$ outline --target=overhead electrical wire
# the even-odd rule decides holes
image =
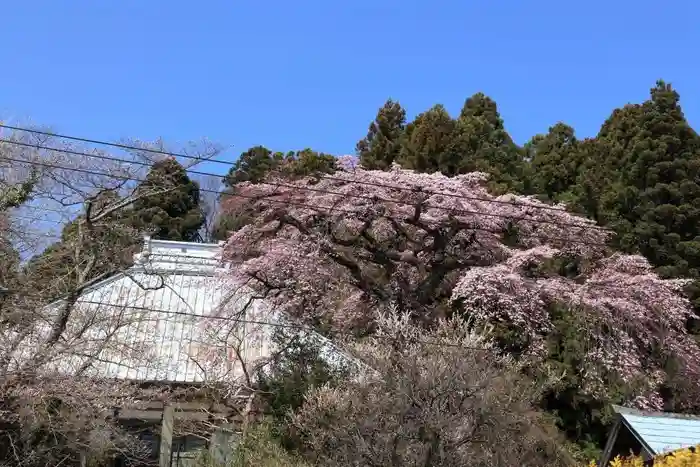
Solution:
[[[267,182],[266,185],[284,187],[302,191],[307,191],[367,200],[377,202],[377,201],[412,206],[413,202],[388,199],[380,197],[345,193],[309,187],[303,187],[282,182]],[[26,164],[103,176],[128,181],[144,182],[144,180],[133,177],[119,175],[72,167],[66,167],[43,162],[0,156],[0,160]],[[441,210],[451,213],[501,218],[509,220],[517,220],[515,216],[510,215],[444,207],[425,204],[425,208]],[[133,161],[112,157],[68,150],[58,148],[42,147],[44,149],[69,154],[127,163],[132,163],[143,166],[152,167],[152,165],[138,161]],[[527,222],[554,225],[562,227],[575,228],[586,230],[596,230],[611,233],[608,229],[593,225],[581,225],[568,222],[561,222],[544,219],[527,219]],[[215,190],[200,188],[200,191],[214,193],[221,196],[246,197],[245,195],[230,193],[223,190]],[[510,203],[514,206],[518,206],[528,209],[537,209],[541,207],[522,203]],[[33,145],[0,138],[0,142],[23,145],[34,147]],[[221,175],[212,174],[201,172],[192,172],[200,174],[221,177]],[[561,208],[555,211],[562,213]]]
[[[0,128],[3,128],[69,140],[161,155],[203,162],[217,163],[233,167],[235,162],[221,160],[123,144],[8,125],[0,123]],[[34,144],[0,138],[0,142],[78,156],[87,157],[149,167],[154,164],[103,155],[50,147],[38,144]],[[561,208],[546,206],[538,206],[520,202],[500,200],[428,190],[419,190],[424,194],[513,206],[521,206],[525,208],[562,212]],[[529,222],[551,224],[585,229],[607,231],[611,230],[598,226],[586,226],[570,223],[563,223],[534,219],[518,219],[511,216],[446,208],[438,206],[428,206],[434,209],[443,209],[447,211],[505,218]],[[142,182],[145,180],[72,167],[63,167],[36,161],[0,157],[5,160],[82,173],[109,177],[126,181]],[[414,193],[418,190],[401,186],[358,180],[351,180],[330,175],[318,175],[317,178]],[[413,205],[413,203],[323,190],[269,181],[268,185],[284,186],[296,189],[401,204]],[[233,320],[243,323],[293,328],[301,330],[317,332],[315,329],[301,325],[251,320]],[[527,234],[523,237],[543,238],[596,246],[606,246],[606,243],[580,241],[549,236]],[[455,344],[417,341],[422,344],[463,348],[477,350],[489,350],[482,347],[472,347]],[[238,194],[233,194],[223,191],[200,188],[200,191],[215,193],[224,196],[232,196],[243,198],[260,199],[260,196],[249,196]],[[318,207],[295,202],[267,199],[267,201],[286,205],[303,207],[318,210]],[[185,169],[189,173],[220,178],[224,179],[224,175],[190,169]],[[174,311],[142,308],[146,311],[157,313],[194,315]],[[63,222],[25,216],[14,216],[23,219],[61,224]],[[212,319],[231,320],[231,317],[202,315],[197,317]],[[102,302],[80,301],[84,303],[111,306],[120,306]],[[490,229],[476,227],[472,229],[496,233]],[[353,212],[334,209],[335,212]],[[298,258],[291,255],[279,255],[294,258]],[[60,212],[55,210],[43,209],[47,211]]]
[[[348,351],[320,332],[313,327],[295,323],[251,319],[217,315],[207,315],[199,313],[193,313],[174,310],[168,310],[125,304],[125,305],[93,300],[87,300],[79,299],[76,304],[82,304],[108,307],[111,308],[121,308],[127,310],[141,311],[158,314],[188,317],[205,320],[222,321],[243,324],[249,324],[263,326],[269,326],[274,328],[293,329],[304,332],[315,333],[326,339],[335,347],[342,351]],[[440,347],[458,348],[468,350],[485,351],[493,351],[504,350],[497,347],[481,347],[450,343],[430,341],[431,340],[415,340],[414,342],[419,344]],[[635,368],[646,368],[644,365],[628,363],[621,365],[623,366]],[[526,354],[526,350],[518,351],[507,351],[511,354]],[[373,336],[374,339],[391,341],[388,337]],[[31,298],[30,294],[13,294],[13,296],[20,296]]]
[[[100,140],[55,133],[32,129],[7,125],[0,123],[0,127],[19,131],[50,136],[58,138],[137,151],[145,151],[157,154],[194,160],[201,162],[214,162],[234,167],[235,162],[210,159],[178,153],[161,150],[143,148]],[[422,190],[421,193],[440,196],[505,205],[522,205],[528,208],[561,212],[560,208],[549,206],[534,206],[529,204],[510,201],[492,199],[474,196],[428,190]],[[1,142],[20,145],[42,149],[58,151],[89,157],[95,157],[104,159],[144,165],[151,165],[138,161],[132,161],[100,155],[96,155],[57,148],[50,148],[34,144],[5,139],[0,139]],[[319,174],[318,178],[338,181],[348,183],[385,188],[415,193],[415,189],[405,187],[358,180],[350,180],[330,175]],[[224,178],[224,175],[186,169],[189,173]],[[598,226],[591,226],[603,230],[607,230]]]
[[[26,132],[41,135],[87,143],[114,147],[122,149],[140,151],[187,159],[201,160],[201,157],[188,155],[183,153],[176,153],[167,151],[141,147],[87,138],[69,135],[60,134],[29,128],[13,126],[0,123],[0,128],[4,128],[16,131]],[[208,161],[228,165],[234,165],[229,161],[225,161],[213,159],[208,159]]]
[[[0,138],[1,142],[57,152],[66,154],[150,167],[154,164],[102,155],[26,143]],[[101,176],[128,181],[143,182],[143,179],[83,169],[76,167],[65,167],[49,163],[4,157],[0,158],[9,161]],[[374,197],[342,193],[276,182],[267,184],[342,196],[360,198],[399,204],[414,205],[412,203]],[[435,192],[435,194],[457,198],[474,200],[520,206],[535,209],[550,209],[561,213],[561,209],[556,208],[482,198]],[[53,136],[135,150],[142,150],[142,148],[97,141],[84,138],[69,137],[65,135],[58,135],[34,130],[20,129]],[[337,177],[321,176],[324,178],[333,179],[344,182],[415,192],[416,191],[403,187],[351,180]],[[606,230],[596,226],[586,226],[570,223],[564,223],[535,219],[521,219],[527,222],[551,224],[576,228]],[[516,220],[513,216],[453,209],[436,206],[429,207],[453,212],[506,218]],[[590,242],[540,235],[529,234],[524,237],[542,238],[553,240],[559,240],[596,246],[605,246],[606,243]],[[225,191],[200,188],[201,191],[214,193],[223,196],[232,196],[244,198],[260,199],[260,197],[229,193]],[[268,199],[267,201],[285,205],[302,207],[319,210],[317,206],[280,200]],[[153,152],[174,157],[184,157],[190,159],[202,159],[196,157],[156,150],[149,150]],[[188,169],[190,173],[221,178],[222,175]],[[24,219],[62,224],[61,222],[45,219],[22,216]],[[475,226],[473,230],[485,231],[493,233],[500,232]],[[274,323],[267,323],[252,321],[241,321],[253,324],[262,324],[277,325]],[[304,329],[303,325],[286,325],[282,326]],[[159,313],[170,313],[166,310],[148,310]],[[354,214],[350,211],[334,209],[335,212],[344,212]],[[0,127],[19,129],[19,128],[0,124]],[[234,164],[224,161],[214,161],[221,163]],[[61,212],[55,210],[45,209],[51,212]],[[426,194],[434,193],[429,191],[422,191]],[[201,317],[213,318],[210,315]],[[230,319],[225,316],[220,319]],[[43,208],[35,207],[38,211]]]

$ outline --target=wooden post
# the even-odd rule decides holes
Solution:
[[[250,423],[250,418],[253,407],[254,398],[256,393],[252,393],[248,398],[245,409],[243,415],[243,424],[242,429],[244,437],[247,433],[248,428]]]
[[[252,411],[254,394],[251,394],[247,399],[245,407],[242,413],[242,419],[240,428],[242,432],[240,436],[237,432],[237,427],[230,423],[220,426],[215,430],[210,439],[209,454],[211,459],[218,465],[228,465],[233,459],[237,447],[240,442],[245,442],[245,436],[249,428],[250,420],[250,416]]]
[[[160,444],[159,461],[159,467],[171,467],[172,441],[173,434],[174,412],[173,407],[169,406],[164,406],[163,411],[161,430]]]
[[[209,445],[209,455],[211,460],[217,465],[229,465],[233,458],[237,437],[232,424],[224,424],[216,429],[212,434]]]

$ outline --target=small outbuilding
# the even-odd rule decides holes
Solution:
[[[654,457],[681,449],[692,447],[700,445],[700,416],[662,412],[643,411],[617,406],[613,406],[616,413],[616,420],[609,435],[607,442],[599,463],[599,467],[607,466],[611,460],[618,456],[627,456],[631,453],[642,457],[649,466]]]

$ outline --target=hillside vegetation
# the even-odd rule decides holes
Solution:
[[[282,325],[275,334],[277,347],[264,371],[246,373],[246,384],[266,409],[267,422],[247,432],[235,453],[239,465],[400,466],[582,466],[600,454],[613,419],[612,405],[700,414],[700,138],[683,116],[678,93],[660,80],[645,102],[615,109],[595,137],[581,138],[563,121],[519,146],[510,136],[493,100],[480,92],[467,99],[457,117],[438,104],[408,120],[406,111],[396,99],[383,104],[356,146],[357,155],[338,157],[310,149],[280,152],[259,145],[244,151],[223,180],[223,190],[196,177],[192,160],[141,154],[130,162],[95,152],[81,153],[68,144],[43,152],[34,140],[13,133],[0,150],[0,285],[7,288],[0,319],[0,465],[80,465],[80,452],[106,463],[117,454],[135,459],[150,455],[144,444],[103,414],[105,410],[146,396],[139,385],[95,382],[86,376],[90,360],[73,375],[48,378],[50,363],[95,347],[88,337],[100,331],[111,348],[138,352],[105,320],[79,312],[78,296],[97,282],[130,266],[145,234],[168,240],[223,240],[232,279],[251,288],[272,307],[298,325],[315,328],[366,364],[359,375],[353,365],[337,367],[322,359],[321,351]],[[54,243],[25,262],[31,233],[46,239],[46,232],[18,217],[43,207],[68,214]],[[238,380],[203,387],[211,400],[241,388]],[[239,316],[218,316],[217,327],[237,326]],[[45,304],[64,296],[59,313],[47,314]],[[178,391],[154,395],[164,402]],[[215,153],[204,149],[201,162]],[[29,353],[17,361],[18,348]],[[677,462],[693,456],[684,451]]]
[[[394,99],[386,102],[357,146],[358,158],[345,157],[330,165],[326,156],[306,150],[306,158],[276,155],[260,148],[247,152],[228,176],[228,193],[222,199],[222,221],[234,226],[225,236],[231,257],[242,265],[236,272],[269,291],[287,312],[337,337],[351,335],[361,341],[376,332],[375,309],[393,305],[426,329],[457,315],[490,335],[500,350],[520,361],[523,373],[537,380],[554,371],[561,378],[542,393],[536,405],[554,417],[557,426],[588,455],[602,447],[611,420],[611,403],[654,409],[695,412],[700,411],[697,293],[700,199],[700,138],[684,118],[676,91],[660,80],[646,102],[615,109],[594,138],[577,139],[574,129],[561,122],[519,147],[508,134],[494,101],[480,93],[469,98],[455,119],[439,104],[407,122],[405,110]]]

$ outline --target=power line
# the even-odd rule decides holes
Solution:
[[[27,220],[35,222],[44,222],[53,223],[59,225],[63,225],[64,223],[65,222],[48,219],[45,219],[36,217],[28,216],[17,215],[13,215],[12,217],[18,219]]]
[[[202,160],[202,158],[185,154],[135,146],[93,139],[54,133],[40,130],[13,126],[0,123],[0,128],[4,128],[8,129],[36,134],[87,143],[109,146],[129,150],[140,151],[187,159]],[[229,165],[234,165],[229,161],[225,161],[213,159],[206,159],[207,161]]]
[[[608,245],[602,242],[591,242],[587,241],[532,233],[533,234],[518,234],[524,238],[535,238],[543,240],[559,241],[599,247],[607,247]],[[483,227],[471,226],[467,229],[469,230],[486,232],[498,235],[504,233],[497,229],[490,229]],[[318,208],[310,205],[306,205],[299,203],[292,203],[284,201],[274,200],[269,200],[283,205],[287,205],[299,207],[306,207],[318,211]],[[27,220],[42,221],[58,224],[62,224],[64,222],[27,216],[13,216]],[[350,215],[355,215],[355,212],[344,210],[334,210],[339,213],[346,213]],[[391,216],[385,215],[377,215],[380,217],[388,218]],[[251,199],[256,197],[247,197]]]
[[[80,173],[103,176],[120,180],[125,181],[145,182],[145,179],[136,178],[123,175],[113,174],[78,168],[66,167],[43,162],[30,161],[2,156],[0,160],[22,163],[26,163],[43,167]],[[209,192],[225,196],[236,197],[248,199],[259,200],[264,199],[271,203],[276,203],[289,206],[301,207],[314,210],[319,211],[318,206],[290,201],[278,200],[265,197],[232,193],[224,191],[206,189],[200,188],[200,191]],[[534,234],[528,234],[522,236],[533,238],[546,238],[550,240],[557,240],[573,243],[602,246],[607,246],[602,242],[590,242],[579,240],[560,237],[547,236]],[[519,219],[514,216],[498,215],[480,212],[472,212],[472,214],[479,215],[491,215],[514,221],[520,221],[538,223],[553,223],[549,221],[534,219]],[[585,230],[588,227],[570,223],[559,223],[554,225],[556,225]],[[471,230],[477,230],[500,234],[502,231],[473,226]],[[333,209],[337,213],[344,213],[352,215],[358,214],[350,210],[337,209]],[[380,217],[391,218],[387,215],[377,215]],[[332,192],[342,197],[345,194]],[[460,212],[456,210],[452,212]]]
[[[630,286],[626,284],[622,285],[583,282],[580,285],[589,290],[601,290],[605,291],[616,290],[629,290]],[[194,255],[158,253],[156,257],[200,260],[205,262],[213,259]],[[312,258],[307,255],[297,255],[278,253],[265,253],[265,257],[286,260],[298,260],[302,258]],[[156,275],[167,274],[171,274],[179,271],[176,269],[165,272],[159,271],[157,267],[152,267],[152,264],[150,268],[146,267],[142,272],[146,274]],[[100,304],[115,306],[119,306],[101,301]],[[151,257],[152,263],[158,263],[158,260]],[[213,258],[217,261],[224,261],[220,258]],[[202,317],[212,317],[208,315],[202,315]],[[321,257],[314,257],[317,259],[324,259]],[[177,260],[170,263],[177,264]],[[126,307],[131,308],[131,306],[123,305]],[[251,276],[251,279],[258,280]],[[576,302],[572,299],[571,303]],[[276,287],[269,286],[273,289]],[[24,296],[29,297],[26,293]],[[178,273],[182,274],[182,270]]]
[[[310,187],[304,187],[279,181],[280,182],[261,182],[260,184],[290,188],[297,190],[342,196],[372,201],[376,201],[413,206],[410,201],[401,201],[373,196],[344,193]],[[62,153],[111,161],[133,164],[151,168],[153,164],[140,161],[133,161],[115,157],[57,148],[14,141],[0,138],[0,142],[14,144]],[[462,209],[457,209],[425,204],[426,208],[441,210],[447,212],[470,215],[480,215],[499,218],[510,219],[515,217],[509,215]],[[594,225],[585,225],[542,219],[528,219],[529,222],[577,228],[612,233],[609,229]],[[488,202],[496,202],[531,209],[543,208],[541,206],[535,206],[524,203],[510,203],[497,200],[484,199],[477,200]],[[216,174],[188,169],[184,169],[189,173],[220,178],[225,178],[224,175]],[[363,183],[351,180],[347,180],[335,177],[335,179],[358,184]],[[564,211],[551,208],[556,212],[560,213]],[[225,191],[216,191],[221,195]],[[26,161],[30,164],[35,162]]]
[[[41,134],[91,143],[162,154],[181,158],[203,160],[193,156],[99,141],[25,129],[0,124],[1,127]],[[429,191],[423,191],[423,193],[448,197],[476,200],[486,202],[522,206],[533,209],[548,209],[559,212],[563,210],[546,206],[536,206],[520,203]],[[84,153],[48,147],[38,147],[38,149],[43,149],[64,152],[64,153],[147,166],[152,166],[152,164],[93,154]],[[252,324],[292,328],[306,331],[317,332],[315,329],[301,325],[250,320],[240,320],[233,319],[233,321]],[[328,176],[322,176],[322,178],[349,183],[416,192],[409,188],[362,181],[348,180],[344,178]],[[145,311],[157,313],[178,314],[209,319],[218,319],[232,321],[230,317],[201,315],[141,307]],[[139,182],[144,181],[135,178],[114,176],[113,174],[107,174],[66,167],[54,166],[54,168],[85,173],[89,173]],[[364,198],[371,198],[361,196],[316,189],[310,189],[294,185],[276,184],[280,186],[288,186],[296,189],[314,191],[351,197]],[[455,344],[416,341],[423,344],[448,346],[476,350],[491,350],[480,347],[472,347]],[[559,223],[528,219],[527,222],[540,222],[579,228],[606,230],[596,226],[587,227],[569,223]],[[209,176],[222,177],[221,175],[197,171],[187,170],[192,173]],[[103,302],[81,301],[83,303],[112,306],[121,306]],[[31,147],[36,147],[35,145],[0,139],[0,141],[13,144],[19,144]],[[581,243],[605,246],[603,244],[565,239],[573,243]],[[318,207],[288,202],[280,202],[286,205],[299,205],[316,209]],[[378,198],[372,198],[379,201],[390,202],[400,204],[412,204]],[[479,215],[490,215],[488,213],[452,210],[454,212],[466,212]],[[225,192],[212,190],[202,190],[223,195],[232,195]],[[230,162],[215,160],[209,161],[230,165],[234,164]],[[233,195],[239,197],[256,199],[259,197],[239,195]],[[512,216],[498,215],[494,216],[512,219]],[[493,231],[485,228],[474,228],[474,230]],[[451,209],[431,206],[431,208],[450,210]],[[35,219],[43,221],[54,222],[43,219]],[[533,237],[543,237],[535,235],[526,235]],[[293,259],[298,257],[286,255]],[[15,162],[29,162],[15,160]],[[272,202],[279,202],[275,200],[268,200]],[[135,309],[135,307],[127,306],[129,308]],[[48,165],[35,163],[49,167]],[[275,183],[266,183],[271,185]]]
[[[296,329],[314,332],[318,332],[312,327],[291,323],[283,323],[268,321],[232,318],[227,316],[213,315],[208,315],[170,310],[165,310],[134,305],[123,304],[86,300],[81,300],[78,302],[89,304],[113,307],[119,307],[156,313],[187,316],[197,318],[239,322],[246,323]],[[628,288],[625,286],[607,286],[591,284],[585,284],[586,288],[591,289],[618,289],[623,290]],[[291,255],[275,253],[269,256],[299,261],[299,255]],[[464,348],[470,348],[472,347],[456,344],[444,344],[448,346]],[[439,346],[445,343],[429,342],[419,342],[420,343]],[[184,255],[186,258],[203,259],[201,257],[189,255]],[[27,294],[15,294],[15,296],[32,297]],[[474,349],[481,350],[488,350],[480,347]],[[181,258],[183,255],[175,255]]]
[[[211,315],[171,310],[124,304],[118,304],[99,301],[77,299],[76,304],[83,304],[100,306],[168,315],[188,317],[205,320],[222,321],[232,323],[257,325],[285,329],[289,329],[316,334],[327,340],[333,346],[341,350],[346,350],[330,338],[326,337],[313,327],[307,326],[300,324],[232,317],[231,316]],[[505,351],[496,347],[489,348],[417,339],[410,341],[418,344],[439,347],[457,348],[470,350],[483,351]],[[639,365],[619,362],[618,366],[638,368],[643,369],[643,365]],[[522,354],[527,353],[526,350],[516,351],[507,350],[508,354]],[[391,341],[391,338],[383,338],[379,336],[372,336],[372,338],[382,341]],[[27,294],[12,294],[16,296],[32,297]]]
[[[120,307],[137,310],[150,311],[157,313],[171,314],[218,320],[238,321],[245,323],[293,328],[309,331],[316,331],[311,327],[296,324],[268,322],[257,320],[239,320],[224,316],[210,315],[204,315],[195,313],[156,309],[156,308],[141,307],[134,305],[124,305],[105,302],[99,302],[87,300],[78,300],[82,303],[115,307]],[[627,285],[620,286],[607,284],[589,283],[584,283],[583,286],[590,291],[597,290],[610,291],[611,289],[626,290],[630,287]],[[297,255],[274,253],[275,254],[266,253],[265,256],[274,259],[282,259],[286,261],[294,261],[298,262],[303,256]],[[174,256],[178,258],[188,258],[202,260],[207,259],[197,256],[176,254],[178,255],[168,255],[166,254],[162,256]],[[438,343],[430,342],[425,342],[426,344],[435,345],[439,345]],[[575,299],[569,305],[576,307]],[[152,274],[159,274],[155,270],[150,272]],[[467,347],[454,344],[455,347]],[[323,259],[321,256],[317,259]]]
[[[10,144],[44,150],[97,159],[124,163],[137,165],[145,167],[153,167],[154,164],[142,161],[125,159],[107,155],[90,153],[82,151],[78,151],[62,148],[55,148],[38,144],[34,144],[0,138],[0,142]],[[210,176],[220,178],[225,178],[225,175],[217,174],[189,169],[184,169],[189,173],[205,176]],[[31,161],[26,161],[26,163],[31,163]],[[203,161],[206,159],[199,159]]]
[[[166,310],[141,306],[122,304],[118,304],[99,301],[78,299],[75,304],[83,304],[101,306],[115,308],[120,308],[126,310],[142,311],[150,313],[187,317],[207,320],[222,321],[243,324],[249,324],[297,330],[317,334],[322,337],[330,340],[313,327],[303,325],[294,323],[289,323],[274,321],[257,320],[216,315],[210,315],[172,310]],[[493,350],[481,347],[463,346],[465,345],[423,341],[415,341],[422,344],[478,350],[484,351]],[[12,296],[18,297],[33,298],[28,294],[19,294],[13,293]],[[330,343],[337,345],[331,339]]]
[[[178,157],[202,161],[210,161],[232,166],[236,164],[235,162],[205,159],[199,157],[160,150],[146,149],[106,141],[52,133],[37,130],[6,125],[0,123],[0,128],[7,128],[13,130],[45,135],[65,139],[126,149],[137,150],[142,150],[173,157]],[[534,206],[529,204],[510,201],[505,201],[473,196],[427,190],[423,190],[420,192],[433,196],[439,196],[513,206],[522,205],[532,209],[549,210],[557,212],[563,211],[558,208],[550,206]],[[346,179],[329,175],[319,175],[319,178],[357,184],[384,188],[415,193],[415,189],[394,185],[381,184],[381,183]],[[0,139],[0,141],[32,147],[43,148],[40,146],[4,139]],[[223,178],[225,176],[203,172],[193,171],[189,172],[196,174],[213,176]],[[77,155],[92,157],[90,154],[77,152]],[[48,150],[65,151],[61,149],[48,148]],[[608,230],[598,226],[591,226],[603,230]],[[100,156],[104,158],[108,156]]]

